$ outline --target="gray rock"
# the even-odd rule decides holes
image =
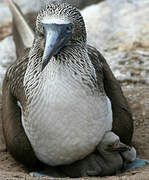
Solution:
[[[14,0],[14,2],[16,2],[19,6],[23,12],[25,14],[32,11],[37,11],[39,10],[41,5],[40,2],[41,1],[31,0],[33,1],[27,0]],[[0,5],[0,24],[5,24],[12,20],[12,17],[10,11],[8,7],[8,4],[5,2],[7,1],[1,0]]]
[[[1,94],[2,82],[7,69],[16,59],[15,46],[13,41],[12,36],[10,36],[4,39],[5,40],[0,41],[0,54],[1,58],[0,59],[0,96]]]
[[[31,0],[33,1],[27,0],[14,0],[14,2],[16,2],[19,6],[23,12],[25,14],[29,12],[35,11],[39,11],[39,9],[45,6],[45,4],[52,2],[54,0]],[[9,9],[7,4],[5,0],[1,0],[0,5],[0,24],[4,24],[10,21],[11,21],[12,17]],[[104,0],[55,0],[58,1],[67,2],[81,9],[92,4],[94,4],[102,1]]]
[[[65,2],[69,3],[78,8],[81,9],[85,8],[85,7],[90,5],[93,4],[99,3],[100,2],[105,0],[56,0],[57,1],[61,2]],[[51,3],[49,2],[56,1],[54,0],[40,0],[41,4],[41,8],[42,7],[46,4]]]
[[[135,82],[144,83],[149,83],[149,72],[146,67],[149,67],[149,62],[148,60],[149,56],[148,52],[149,42],[149,24],[148,20],[149,8],[149,0],[143,0],[140,1],[136,0],[113,0],[108,0],[99,4],[88,7],[82,10],[82,14],[86,23],[87,30],[89,43],[94,46],[101,51],[107,60],[114,73],[119,80],[123,82],[128,82],[137,83]]]

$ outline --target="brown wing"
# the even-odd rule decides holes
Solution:
[[[36,158],[33,151],[29,141],[26,135],[22,126],[21,119],[21,110],[19,106],[17,105],[17,101],[20,101],[23,106],[25,106],[25,99],[23,85],[24,74],[25,74],[28,58],[28,50],[26,50],[25,56],[22,58],[17,60],[7,71],[3,84],[3,88],[2,109],[2,116],[3,130],[7,148],[11,154],[15,157],[15,159],[26,165],[28,167],[32,167],[34,166],[36,162]]]
[[[97,79],[99,75],[99,77],[101,77],[99,69],[101,69],[101,64],[100,66],[101,62],[103,66],[103,75],[104,85],[105,91],[108,97],[110,98],[112,106],[113,114],[113,132],[117,134],[120,138],[121,141],[126,144],[130,145],[131,143],[133,132],[133,121],[131,113],[126,99],[124,96],[120,86],[118,82],[111,71],[109,66],[103,56],[94,48],[90,46],[88,46],[88,53],[93,64],[95,68],[97,75]]]

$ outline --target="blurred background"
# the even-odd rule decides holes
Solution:
[[[106,59],[116,77],[119,81],[131,107],[135,123],[135,129],[133,142],[137,150],[138,155],[143,158],[149,159],[149,142],[148,138],[149,130],[149,68],[149,0],[65,0],[79,8],[85,21],[88,37],[88,43],[96,47],[103,55]],[[12,19],[11,14],[7,5],[6,0],[0,0],[0,95],[1,91],[2,81],[7,68],[16,60],[15,47],[12,37],[11,27],[12,23]],[[15,0],[25,15],[27,12],[37,11],[47,3],[53,0]],[[4,168],[2,161],[0,157],[0,178],[4,173],[2,170],[9,172],[12,167],[12,161],[8,160],[6,164],[8,168]],[[137,177],[144,180],[149,180],[149,167],[141,172],[141,176],[133,177],[137,180]],[[0,150],[4,149],[0,142]],[[19,166],[15,166],[16,170]],[[142,173],[145,173],[142,178]],[[63,2],[64,0],[58,0]],[[1,101],[1,95],[0,97],[0,103]],[[5,156],[3,153],[3,159]],[[7,158],[9,159],[7,154]]]

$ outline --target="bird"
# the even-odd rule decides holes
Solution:
[[[117,174],[121,172],[125,165],[125,163],[127,167],[127,162],[132,163],[136,158],[136,151],[134,147],[127,146],[127,145],[121,142],[118,136],[114,133],[110,131],[108,132],[106,132],[101,142],[98,146],[97,148],[101,156],[97,157],[98,162],[100,163],[101,171],[100,176],[103,176]]]
[[[136,158],[136,152],[134,148],[122,143],[117,135],[111,131],[107,131],[104,135],[101,141],[97,147],[98,153],[101,155],[94,154],[94,156],[90,155],[88,155],[86,159],[75,163],[71,166],[65,166],[63,169],[68,176],[70,175],[73,177],[79,177],[84,176],[82,177],[95,176],[107,176],[116,174],[121,173],[125,165],[125,161],[130,163],[133,162]],[[127,167],[127,163],[126,164]]]
[[[3,83],[2,112],[3,130],[8,150],[14,157],[17,160],[29,167],[34,167],[38,160],[50,166],[62,166],[61,169],[68,164],[72,164],[80,159],[84,159],[89,154],[93,155],[94,160],[94,152],[104,133],[112,128],[112,131],[119,136],[121,141],[126,144],[131,145],[131,141],[133,132],[133,119],[127,102],[121,90],[119,83],[115,78],[104,58],[96,49],[88,45],[86,41],[86,31],[83,19],[79,11],[74,7],[66,3],[61,3],[53,2],[40,11],[37,17],[33,43],[31,48],[27,47],[12,66],[8,69]]]
[[[25,74],[23,83],[26,102],[18,100],[21,105],[22,115],[22,123],[28,138],[38,159],[49,165],[55,166],[69,164],[83,158],[93,151],[102,138],[104,132],[112,128],[112,112],[110,102],[107,96],[105,96],[103,88],[103,83],[97,84],[96,74],[86,50],[86,37],[85,28],[82,16],[80,14],[75,8],[64,3],[52,3],[44,9],[39,12],[36,23],[37,35],[30,51],[30,56]],[[62,20],[59,18],[59,24],[57,24],[57,19],[61,14]],[[102,73],[100,78],[102,78]]]

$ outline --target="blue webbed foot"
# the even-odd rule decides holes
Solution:
[[[30,172],[29,175],[33,177],[40,177],[47,176],[53,178],[61,178],[66,177],[58,168],[54,167],[47,166],[49,167],[45,167],[44,170],[38,172],[34,171],[36,172]]]
[[[40,177],[47,176],[47,175],[42,173],[36,172],[31,172],[28,174],[32,177]]]
[[[129,171],[134,169],[138,167],[141,167],[149,163],[149,161],[147,160],[142,159],[138,158],[136,158],[133,162],[129,163],[126,164],[123,170],[124,171]]]

